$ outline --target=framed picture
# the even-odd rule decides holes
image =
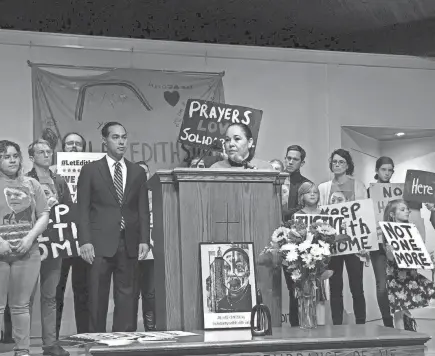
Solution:
[[[250,327],[250,321],[251,311],[256,302],[256,285],[253,242],[236,242],[234,243],[201,243],[200,248],[202,289],[204,324],[204,329],[217,329],[246,328]]]

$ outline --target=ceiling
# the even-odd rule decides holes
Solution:
[[[87,0],[83,1],[67,0],[0,0],[0,28],[7,29],[94,35],[100,36],[125,37],[234,44],[364,52],[402,54],[430,56],[435,54],[435,0],[206,0]]]
[[[414,139],[430,137],[435,137],[435,129],[424,129],[402,128],[396,128],[374,127],[348,126],[342,126],[347,130],[349,130],[369,137],[381,141],[388,141],[408,139]],[[395,134],[402,131],[405,135],[399,137]]]

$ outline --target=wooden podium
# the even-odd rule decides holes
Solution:
[[[153,231],[155,267],[156,305],[157,329],[162,330],[180,330],[189,331],[203,329],[203,318],[199,248],[199,242],[234,242],[245,241],[254,243],[254,257],[258,259],[259,254],[269,242],[271,235],[281,222],[281,187],[287,175],[275,171],[249,170],[196,169],[179,168],[172,170],[160,170],[150,180],[148,184],[153,193]],[[271,310],[273,326],[281,326],[281,270],[260,266],[256,263],[257,285],[261,290],[264,302]]]

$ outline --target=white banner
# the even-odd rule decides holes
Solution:
[[[434,267],[430,256],[422,239],[418,230],[414,224],[408,223],[384,222],[380,222],[379,224],[389,245],[391,246],[395,259],[399,268],[410,269],[433,269]]]
[[[343,222],[345,225],[345,229],[340,228],[340,234],[348,236],[336,244],[333,250],[335,250],[334,255],[344,255],[357,253],[362,250],[370,251],[379,250],[376,228],[375,214],[373,208],[373,203],[371,199],[365,199],[320,207],[322,214],[331,215],[340,215],[344,217]]]

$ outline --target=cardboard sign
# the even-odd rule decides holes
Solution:
[[[189,99],[187,102],[179,135],[178,142],[188,145],[203,147],[207,147],[214,146],[215,150],[220,150],[224,143],[225,133],[228,127],[234,123],[242,123],[247,125],[251,129],[255,148],[262,116],[262,111],[250,108],[201,100]]]
[[[106,153],[86,152],[57,152],[57,173],[63,177],[67,183],[70,191],[73,202],[76,203],[77,199],[77,184],[78,178],[80,174],[81,169],[84,165],[93,161],[101,159]]]
[[[338,215],[332,215],[312,214],[294,214],[294,219],[297,220],[302,221],[305,225],[310,226],[314,223],[320,220],[334,228],[339,234],[342,225],[344,221],[344,216]]]
[[[332,248],[332,255],[342,255],[358,253],[360,250],[373,251],[379,249],[376,228],[376,223],[373,208],[373,201],[370,199],[366,199],[320,207],[321,211],[321,214],[332,215],[341,215],[344,217],[343,221],[347,227],[344,229],[340,226],[339,234],[347,235],[348,239],[343,239],[336,243]]]
[[[49,223],[47,228],[44,232],[38,239],[39,247],[41,255],[41,260],[72,257],[79,256],[79,246],[77,238],[77,231],[75,223],[73,222],[75,214],[74,210],[77,206],[74,204],[70,205],[63,204],[59,204],[51,207]]]
[[[418,230],[414,224],[406,223],[384,222],[379,222],[381,228],[389,245],[392,247],[394,256],[399,268],[412,269],[433,269],[434,267],[430,256],[420,235]]]
[[[373,201],[376,223],[384,221],[384,213],[387,205],[390,201],[403,198],[404,183],[371,183],[369,189],[370,197]],[[419,231],[423,239],[425,238],[425,227],[423,218],[421,216],[421,203],[413,203],[410,207],[410,214],[409,219],[410,223],[414,223]],[[377,227],[378,241],[383,242],[383,234],[379,224]]]
[[[428,172],[424,171],[414,170],[408,170],[406,176],[403,199],[407,201],[412,201],[424,203],[435,203],[435,173]]]

